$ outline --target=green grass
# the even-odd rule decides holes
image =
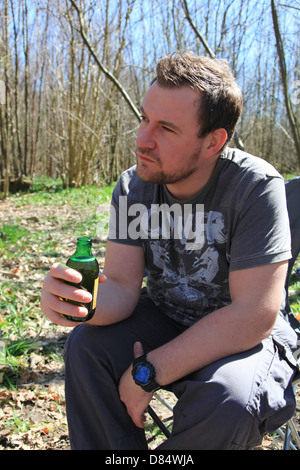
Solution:
[[[8,203],[21,210],[31,209],[30,217],[26,219],[26,213],[20,217],[13,215],[11,220],[0,221],[0,339],[5,345],[5,356],[0,357],[0,385],[10,388],[17,387],[21,377],[28,369],[32,352],[36,351],[50,358],[62,361],[62,345],[54,342],[49,346],[48,341],[41,347],[38,340],[46,320],[39,307],[42,282],[51,264],[57,260],[64,262],[73,251],[77,237],[83,234],[90,234],[94,239],[99,224],[106,231],[108,222],[108,209],[97,214],[97,208],[110,201],[114,185],[107,187],[90,186],[76,189],[63,189],[60,181],[38,179],[29,192],[8,197]],[[105,243],[96,241],[93,247],[100,259],[105,250]],[[44,219],[39,214],[38,207],[50,209]]]
[[[9,197],[14,199],[14,203],[17,208],[26,205],[46,205],[59,206],[70,205],[73,207],[81,208],[91,204],[96,205],[109,201],[111,196],[112,191],[114,184],[110,186],[100,186],[100,187],[91,185],[80,188],[64,188],[59,183],[53,182],[51,184],[45,179],[42,183],[41,179],[38,184],[34,184],[30,192],[22,193]]]

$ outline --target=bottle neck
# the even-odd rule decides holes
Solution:
[[[77,240],[77,245],[75,253],[71,256],[71,259],[75,260],[79,260],[79,259],[87,261],[95,259],[94,258],[93,254],[92,256],[91,245],[91,239],[88,237],[79,237]]]

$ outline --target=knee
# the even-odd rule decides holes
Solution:
[[[180,409],[185,408],[184,414],[191,416],[197,421],[200,414],[202,419],[217,419],[221,416],[222,423],[225,419],[234,419],[238,420],[244,414],[247,402],[247,396],[243,393],[242,388],[234,387],[230,384],[226,384],[213,380],[206,382],[192,380],[181,383],[182,388],[177,396],[179,398],[178,402]]]
[[[222,384],[211,381],[207,383],[189,383],[174,409],[174,420],[173,431],[174,435],[179,436],[184,439],[185,434],[187,437],[186,446],[194,445],[196,449],[245,449],[257,444],[260,440],[260,434],[257,426],[251,415],[247,411],[245,407],[245,395],[239,393],[237,389],[233,389]],[[191,439],[195,439],[194,443],[188,441]],[[194,447],[185,447],[188,449]]]
[[[110,370],[109,351],[107,343],[107,339],[103,333],[102,328],[86,324],[80,324],[72,330],[65,344],[64,353],[64,358],[66,378],[72,377],[73,379],[82,380],[84,376],[86,381],[90,380],[91,377],[102,376],[106,370]]]
[[[133,360],[133,347],[134,341],[130,336],[130,332],[124,330],[121,324],[114,324],[106,326],[97,326],[86,324],[81,324],[73,329],[66,342],[64,352],[64,358],[66,369],[71,370],[78,368],[84,368],[88,371],[105,370],[110,372],[119,379],[122,374]]]
[[[101,350],[107,346],[107,338],[102,333],[101,327],[97,327],[86,324],[80,324],[72,330],[66,341],[64,349],[64,359],[65,363],[79,364],[80,363],[88,362],[89,358],[97,358],[101,357]]]
[[[83,350],[88,341],[89,332],[86,324],[81,324],[73,329],[69,335],[66,341],[64,348],[64,357],[65,361],[68,360],[68,357],[71,356],[73,357],[77,355],[79,350]]]

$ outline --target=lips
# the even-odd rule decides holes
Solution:
[[[142,155],[138,154],[138,159],[142,162],[155,163],[155,161],[147,156]]]
[[[158,159],[157,158],[153,158],[152,156],[142,150],[138,148],[137,149],[136,154],[139,161],[147,163],[158,163]]]

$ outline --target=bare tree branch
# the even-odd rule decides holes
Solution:
[[[196,35],[201,42],[207,52],[210,56],[210,57],[215,58],[216,56],[205,39],[202,35],[197,28],[190,15],[188,7],[187,2],[186,0],[182,0],[183,8],[187,19]],[[234,136],[234,140],[236,145],[239,149],[244,150],[244,145],[237,131],[235,129]]]
[[[183,8],[187,19],[190,25],[198,38],[204,47],[207,52],[210,56],[210,57],[214,58],[216,57],[214,53],[208,44],[205,39],[202,35],[197,28],[190,15],[188,7],[187,2],[186,0],[183,0]]]
[[[293,109],[293,106],[289,95],[288,86],[288,82],[286,64],[283,43],[280,32],[277,13],[274,0],[271,0],[271,4],[273,23],[274,31],[276,40],[276,44],[279,61],[283,89],[287,114],[290,125],[297,154],[299,163],[300,165],[300,124]]]
[[[285,4],[279,4],[279,6],[282,6],[288,8],[294,9],[300,11],[300,8],[293,6]]]
[[[80,29],[80,33],[82,38],[90,53],[94,59],[98,66],[106,76],[117,88],[120,92],[138,120],[140,120],[140,114],[138,109],[133,102],[125,89],[122,85],[117,79],[104,65],[99,58],[96,52],[93,47],[90,43],[87,37],[84,17],[80,9],[77,4],[74,0],[70,0],[71,4],[75,9],[77,13],[79,21]]]

